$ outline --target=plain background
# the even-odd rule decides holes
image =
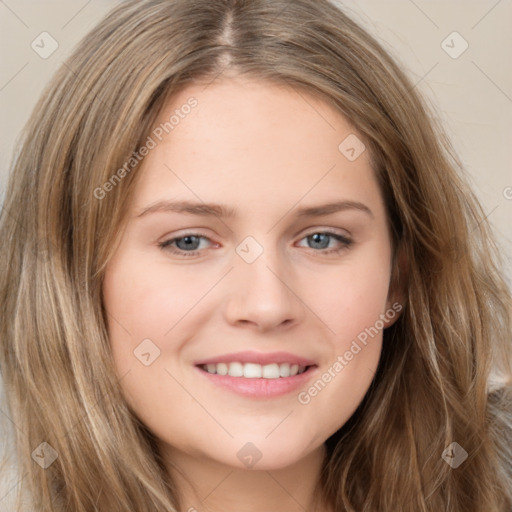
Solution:
[[[418,90],[429,98],[435,116],[441,119],[467,171],[474,188],[482,202],[486,216],[481,222],[489,222],[496,231],[506,259],[509,280],[512,255],[512,33],[510,26],[512,15],[512,0],[359,0],[338,1],[347,13],[369,30],[404,67]],[[119,0],[49,0],[42,2],[34,0],[0,0],[0,43],[1,47],[0,98],[1,129],[0,134],[0,189],[3,196],[17,138],[45,85],[75,45]],[[39,41],[42,32],[47,32],[58,42],[58,49],[45,60],[32,49],[32,41]],[[0,478],[0,510],[10,510],[8,503],[13,494],[3,472]],[[0,420],[13,427],[0,402]],[[458,55],[467,44],[467,49]]]

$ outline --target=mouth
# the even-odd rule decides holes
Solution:
[[[307,386],[309,381],[318,373],[318,366],[314,361],[283,352],[265,354],[249,351],[232,354],[228,354],[196,362],[195,367],[209,385],[232,392],[238,395],[254,399],[264,399],[275,398],[288,395],[302,387]]]
[[[198,365],[201,370],[213,375],[228,376],[237,378],[254,379],[268,379],[270,380],[288,378],[303,374],[316,365],[301,365],[287,362],[281,363],[273,363],[265,365],[254,363],[242,363],[238,361],[223,363],[214,363]]]

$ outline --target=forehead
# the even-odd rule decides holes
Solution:
[[[164,106],[150,134],[156,145],[144,159],[141,170],[142,174],[135,197],[136,206],[163,198],[203,200],[217,202],[222,195],[222,202],[236,206],[288,204],[307,198],[312,201],[348,199],[352,200],[379,201],[378,191],[368,155],[354,127],[340,112],[319,98],[292,87],[238,77],[221,80],[210,84],[195,84],[183,89]]]
[[[238,142],[231,149],[234,154],[239,149],[254,149],[255,142],[267,144],[269,150],[290,142],[292,147],[287,146],[282,147],[283,151],[289,151],[289,157],[311,152],[313,145],[320,151],[337,149],[337,144],[332,145],[331,137],[356,131],[338,111],[320,98],[295,87],[242,77],[233,77],[208,84],[196,84],[183,89],[169,100],[160,115],[156,125],[161,126],[172,118],[176,125],[171,128],[174,137],[190,138],[191,133],[201,138],[201,143],[224,137],[227,142]],[[193,99],[198,104],[190,110],[187,106]],[[164,133],[164,139],[172,139],[171,134]],[[303,149],[298,143],[303,143]]]

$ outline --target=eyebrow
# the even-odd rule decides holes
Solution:
[[[142,217],[152,213],[163,213],[167,212],[174,213],[182,213],[201,216],[213,216],[221,218],[231,218],[236,217],[236,210],[232,208],[219,204],[197,203],[189,201],[175,201],[163,200],[152,204],[142,209],[136,216]],[[363,212],[373,218],[374,216],[370,208],[361,202],[351,201],[341,201],[298,209],[296,213],[297,217],[314,217],[325,216],[342,211],[354,210]]]

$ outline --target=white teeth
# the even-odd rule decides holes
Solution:
[[[242,364],[238,362],[233,362],[229,364],[229,368],[228,375],[234,377],[240,377],[244,376],[244,369]]]
[[[279,369],[280,377],[289,377],[290,375],[290,366],[288,363],[284,363],[279,366]]]
[[[216,373],[220,375],[227,375],[228,371],[228,367],[227,364],[223,363],[218,363],[216,366]]]
[[[209,373],[223,376],[228,375],[232,377],[257,378],[273,379],[291,377],[304,372],[307,367],[294,364],[290,365],[289,363],[263,365],[252,363],[231,362],[227,364],[226,363],[208,364],[201,367]]]
[[[272,379],[276,379],[280,377],[280,368],[278,364],[270,364],[262,367],[262,376],[263,378]]]
[[[261,378],[262,376],[262,366],[258,364],[251,363],[247,363],[243,365],[243,374],[245,378]]]

